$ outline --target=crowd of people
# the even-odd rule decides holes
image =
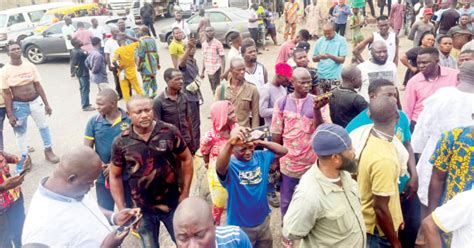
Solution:
[[[71,148],[59,158],[53,151],[52,137],[45,117],[53,113],[37,67],[22,58],[20,43],[11,42],[7,48],[8,58],[0,73],[0,247],[119,247],[130,231],[138,236],[143,247],[160,247],[160,222],[166,228],[172,241],[179,247],[276,247],[269,221],[271,211],[280,207],[282,247],[351,247],[474,247],[474,206],[472,185],[474,180],[474,42],[471,19],[474,15],[474,7],[457,10],[447,2],[442,2],[438,11],[424,5],[421,17],[413,23],[408,36],[415,46],[407,51],[400,48],[400,18],[391,14],[404,12],[399,3],[388,4],[388,16],[381,15],[376,18],[376,31],[366,36],[361,35],[365,12],[359,1],[345,2],[341,0],[331,8],[332,19],[324,17],[316,0],[306,8],[311,30],[298,28],[296,20],[300,6],[293,0],[289,0],[284,7],[285,30],[282,44],[273,67],[267,69],[259,60],[259,22],[263,21],[259,3],[249,8],[249,39],[233,32],[227,56],[211,22],[201,10],[198,33],[193,34],[178,11],[172,30],[173,38],[168,48],[171,64],[160,65],[152,19],[146,19],[136,32],[120,20],[108,40],[94,18],[90,30],[81,22],[74,28],[70,17],[64,17],[63,31],[66,46],[71,52],[70,75],[79,81],[82,111],[98,111],[85,125],[83,145]],[[33,163],[29,154],[35,149],[28,145],[27,119],[31,115],[43,139],[45,157],[49,162],[57,164],[50,176],[41,179],[26,216],[21,185]],[[207,172],[211,203],[190,194],[195,160],[202,160]],[[212,92],[209,130],[201,130],[201,105],[204,100],[201,88],[206,74]],[[4,151],[3,126],[5,118],[13,128],[19,151],[18,157]],[[156,73],[165,66],[163,77],[166,87],[158,93]],[[95,83],[99,91],[93,108],[89,98],[90,83]],[[352,28],[353,47],[351,56],[345,31]],[[398,78],[397,67],[401,63],[407,68],[404,80]],[[202,61],[196,61],[197,44],[201,45]],[[110,87],[107,69],[113,74],[114,87]],[[88,192],[95,185],[96,199]],[[118,101],[125,101],[126,109],[119,108]],[[362,55],[365,48],[370,49],[368,58]],[[311,39],[316,39],[310,55]],[[317,67],[311,68],[310,57]],[[227,219],[221,220],[225,210]],[[270,79],[269,70],[275,71]]]

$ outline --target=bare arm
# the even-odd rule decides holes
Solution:
[[[439,233],[439,229],[435,223],[432,216],[433,215],[429,215],[423,220],[422,225],[422,229],[426,239],[427,239],[429,247],[442,247],[442,244],[441,239]]]
[[[417,68],[417,67],[411,65],[406,54],[404,53],[403,53],[400,58],[400,62],[410,70],[410,71],[415,72],[416,72]]]
[[[252,95],[251,107],[252,119],[251,127],[253,128],[258,127],[260,123],[259,114],[259,94],[257,89],[255,87],[255,89]]]
[[[399,39],[397,35],[396,37],[396,48],[394,60],[393,62],[398,66],[399,50]]]
[[[174,68],[179,68],[177,67],[178,65],[178,59],[179,59],[177,55],[172,54],[171,57]]]
[[[187,147],[182,153],[178,155],[179,160],[180,159],[182,167],[182,178],[181,193],[179,198],[179,202],[180,202],[189,196],[191,183],[193,175],[193,169],[192,156],[190,151]]]
[[[45,110],[47,115],[51,115],[52,114],[52,110],[51,110],[50,106],[46,97],[46,95],[42,86],[39,81],[33,81],[34,85],[38,93],[42,99],[43,102],[45,106]]]
[[[373,42],[373,35],[370,35],[372,36],[364,40],[355,47],[353,51],[353,54],[356,58],[359,63],[363,63],[364,61],[364,60],[361,54],[367,45]]]
[[[265,84],[268,83],[268,72],[266,68],[264,67],[263,66],[264,72],[264,82]]]
[[[238,140],[234,138],[235,139],[229,139],[221,150],[219,156],[217,157],[216,164],[216,170],[219,176],[225,177],[227,175],[229,164],[230,158],[232,154],[232,150],[233,146],[232,142],[233,142]]]
[[[288,151],[289,150],[285,147],[277,143],[273,142],[264,141],[260,140],[258,140],[253,143],[255,143],[263,148],[267,149],[275,153],[276,158],[275,158],[276,160],[286,155]]]
[[[94,140],[84,139],[83,145],[84,144],[86,146],[93,148],[95,143]]]
[[[439,201],[441,197],[444,187],[446,179],[447,173],[442,171],[435,167],[433,167],[433,169],[429,186],[428,197],[428,213],[432,213],[439,204]]]
[[[331,54],[327,54],[327,56],[328,58],[333,60],[335,62],[339,64],[343,64],[345,61],[345,56],[336,56]]]
[[[110,188],[111,193],[118,210],[121,210],[125,208],[125,203],[124,192],[122,176],[122,168],[111,163],[109,176]]]
[[[409,154],[408,165],[408,169],[410,176],[410,178],[404,193],[408,199],[413,197],[416,195],[418,187],[418,177],[416,169],[416,165],[415,158],[412,146],[410,141],[406,141],[404,144]]]
[[[223,55],[224,56],[220,56],[221,60],[221,64],[222,64],[221,68],[221,72],[225,72],[226,70],[225,71],[226,67],[225,56]]]
[[[16,119],[13,112],[12,103],[12,97],[10,89],[4,89],[3,91],[3,95],[5,103],[6,113],[8,118],[11,119]]]
[[[382,196],[374,195],[374,207],[376,218],[377,223],[380,227],[392,246],[392,247],[397,248],[402,248],[401,244],[397,236],[397,230],[394,230],[392,218],[388,205],[390,198],[389,196]]]
[[[407,38],[410,40],[414,40],[415,35],[417,31],[418,25],[419,24],[415,22],[413,25]]]

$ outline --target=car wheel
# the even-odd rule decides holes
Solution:
[[[170,3],[167,8],[167,12],[165,16],[169,18],[174,17],[174,12],[175,12],[174,8],[174,4]]]
[[[22,35],[18,37],[17,38],[17,43],[21,43],[21,41],[27,37],[26,35]]]
[[[30,45],[26,50],[26,56],[29,61],[34,64],[40,64],[46,61],[46,58],[43,52],[40,48],[35,45]]]
[[[171,42],[172,42],[173,38],[171,33],[166,36],[166,41],[169,46]]]
[[[230,47],[231,40],[230,39],[232,33],[233,35],[233,32],[232,32],[228,34],[227,35],[225,38],[225,42],[228,47]]]

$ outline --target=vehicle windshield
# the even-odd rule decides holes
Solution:
[[[47,25],[52,23],[55,16],[55,15],[50,13],[48,14],[44,14],[41,19],[39,23],[39,25]]]
[[[5,27],[7,20],[7,15],[5,14],[0,14],[0,28],[1,28]]]

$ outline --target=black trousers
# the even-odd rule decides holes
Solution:
[[[345,34],[346,24],[336,24],[336,33],[337,33],[342,36],[344,37]]]
[[[155,37],[156,39],[157,35],[156,37],[156,32],[153,24],[154,24],[152,19],[150,18],[143,18],[143,25],[144,25],[148,27],[150,31],[154,38]]]
[[[392,0],[387,0],[387,4],[385,1],[386,0],[378,0],[380,5],[380,16],[384,15],[383,14],[385,5],[387,5],[388,12],[387,16],[389,16],[391,11]]]
[[[368,3],[370,10],[372,16],[375,17],[375,11],[374,7],[373,0],[366,0],[366,3]],[[362,10],[364,15],[365,17],[366,15],[365,6]]]

